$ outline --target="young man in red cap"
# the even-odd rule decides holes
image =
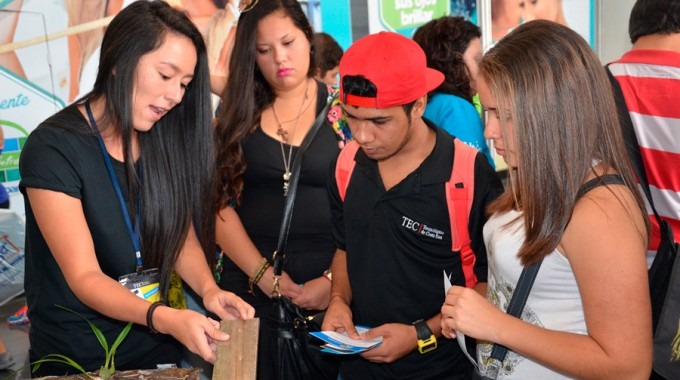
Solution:
[[[487,272],[486,252],[482,237],[486,205],[502,192],[502,183],[483,155],[475,151],[471,152],[469,181],[456,184],[471,190],[463,228],[470,239],[466,249],[455,250],[447,199],[454,158],[461,159],[463,150],[447,133],[423,118],[428,94],[444,80],[443,74],[427,67],[425,54],[414,41],[396,33],[382,32],[359,39],[346,51],[340,63],[342,107],[355,140],[342,151],[329,185],[334,233],[338,247],[332,265],[332,289],[323,329],[347,333],[354,338],[359,338],[355,324],[373,328],[361,337],[367,339],[382,336],[384,342],[380,346],[348,358],[341,365],[342,379],[470,379],[472,368],[457,342],[440,337],[440,310],[445,297],[444,276],[454,284],[473,286],[485,295]],[[348,158],[353,166],[345,180],[338,180],[343,164]],[[360,148],[353,154],[351,147],[356,142]]]

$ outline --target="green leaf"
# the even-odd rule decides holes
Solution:
[[[97,328],[94,324],[85,317],[79,313],[68,308],[60,305],[55,304],[55,306],[62,309],[70,312],[78,316],[87,322],[100,344],[103,348],[107,357],[108,357],[109,353],[109,348],[105,338],[101,330]]]
[[[126,326],[121,332],[118,336],[115,341],[111,346],[111,348],[107,355],[106,360],[105,366],[115,372],[115,368],[114,357],[118,347],[127,336],[131,329],[133,324],[131,321]]]
[[[114,356],[119,346],[129,333],[134,323],[129,322],[119,334],[110,349],[105,337],[101,330],[85,317],[79,313],[63,306],[54,304],[56,307],[74,314],[78,316],[87,322],[100,344],[103,348],[105,353],[105,363],[99,368],[99,376],[105,380],[112,376],[115,371],[115,367]],[[81,366],[71,359],[63,355],[57,354],[50,354],[39,360],[34,363],[33,372],[37,371],[40,365],[45,362],[56,362],[69,365],[77,369],[89,377],[92,378]]]
[[[84,370],[85,369],[72,359],[64,355],[58,354],[50,354],[30,364],[33,366],[32,372],[35,373],[39,368],[42,363],[48,363],[48,362],[64,364],[73,367],[87,376],[93,378]]]

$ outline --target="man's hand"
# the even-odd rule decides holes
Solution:
[[[366,351],[360,354],[366,360],[376,363],[391,363],[403,357],[412,351],[417,347],[417,336],[416,331],[413,325],[390,323],[372,329],[362,334],[362,339],[371,339],[383,336],[383,342],[380,346]]]
[[[352,320],[352,313],[346,302],[340,296],[333,296],[331,298],[329,306],[326,312],[322,326],[322,331],[334,331],[340,333],[346,332],[349,337],[353,339],[361,339]]]

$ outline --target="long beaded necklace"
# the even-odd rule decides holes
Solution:
[[[290,169],[291,167],[292,159],[293,143],[289,143],[288,156],[287,158],[284,147],[284,143],[288,144],[288,131],[283,128],[275,109],[274,104],[272,104],[273,115],[278,127],[276,134],[281,137],[280,144],[284,167],[283,180],[283,194],[285,198],[288,193],[289,186],[291,175]],[[301,102],[297,117],[296,117],[294,126],[291,132],[291,139],[293,139],[303,110],[303,107],[308,98],[309,81],[307,81],[303,101]]]

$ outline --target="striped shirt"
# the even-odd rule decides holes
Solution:
[[[630,51],[622,56],[619,60],[609,65],[610,70],[619,82],[634,126],[653,200],[659,215],[671,225],[677,241],[680,236],[680,52],[664,50],[650,50],[640,49]],[[652,224],[652,232],[649,249],[651,254],[655,253],[660,240],[659,229],[650,207],[647,204]]]

